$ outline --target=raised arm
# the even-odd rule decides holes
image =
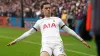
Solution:
[[[73,30],[66,26],[62,20],[59,20],[59,24],[61,28],[62,29],[66,32],[74,36],[79,40],[85,45],[90,48],[90,47],[80,36],[76,34]]]
[[[81,41],[82,41],[84,40],[73,31],[73,30],[66,26],[65,25],[62,29],[66,32],[74,36]]]
[[[74,36],[79,40],[85,45],[90,48],[90,47],[80,36],[76,34],[73,30],[66,26],[65,25],[62,29],[68,33]]]
[[[38,30],[39,28],[40,21],[38,20],[35,24],[31,29],[27,31],[19,37],[13,41],[8,44],[7,46],[10,46],[23,39],[27,37]]]
[[[34,29],[36,28],[31,28],[31,29],[27,31],[19,37],[13,41],[8,44],[7,46],[10,46],[23,39],[27,37],[38,30]]]

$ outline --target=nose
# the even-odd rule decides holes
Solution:
[[[50,9],[47,9],[47,11],[50,11]]]
[[[50,10],[50,8],[46,9],[49,10]]]

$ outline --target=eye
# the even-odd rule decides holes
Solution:
[[[50,7],[45,7],[45,9],[50,9]]]

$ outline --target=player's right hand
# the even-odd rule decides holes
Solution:
[[[88,43],[83,40],[82,43],[88,47],[89,48],[90,48],[90,44],[89,46]]]
[[[16,43],[16,41],[13,41],[8,44],[6,45],[9,46],[10,46]]]

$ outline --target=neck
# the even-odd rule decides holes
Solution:
[[[50,17],[50,15],[45,15],[45,17]]]

